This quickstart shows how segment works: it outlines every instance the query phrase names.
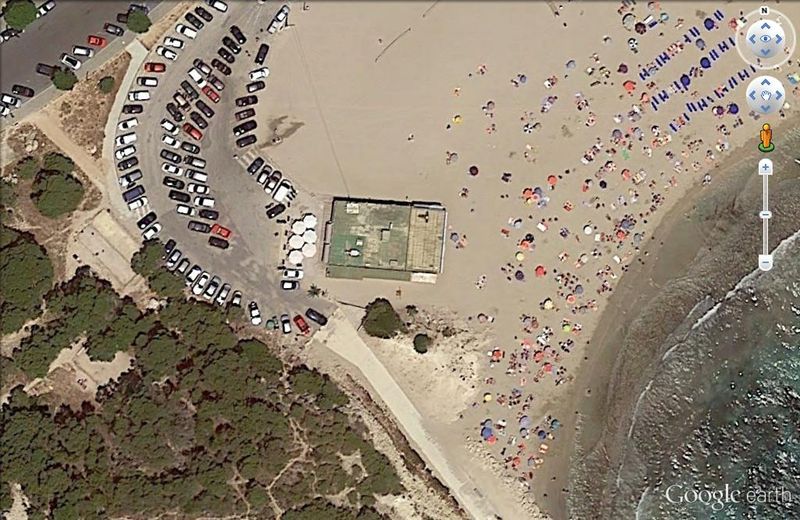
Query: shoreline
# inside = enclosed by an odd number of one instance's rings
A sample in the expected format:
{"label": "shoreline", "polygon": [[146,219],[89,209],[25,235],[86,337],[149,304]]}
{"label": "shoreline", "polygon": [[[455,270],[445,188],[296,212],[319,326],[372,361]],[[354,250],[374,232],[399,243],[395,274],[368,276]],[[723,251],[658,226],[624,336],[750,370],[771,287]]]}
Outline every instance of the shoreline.
{"label": "shoreline", "polygon": [[[574,515],[575,503],[587,498],[574,488],[576,471],[598,447],[609,468],[614,459],[604,442],[611,432],[628,430],[641,389],[650,362],[657,362],[663,353],[657,351],[638,361],[636,369],[626,371],[638,375],[631,377],[624,373],[628,351],[634,345],[641,349],[644,343],[658,347],[678,328],[687,316],[715,303],[741,278],[756,268],[756,264],[741,262],[722,275],[725,281],[670,302],[666,312],[656,309],[675,284],[687,283],[718,257],[725,242],[759,225],[754,217],[752,223],[739,218],[742,206],[748,207],[760,200],[760,193],[752,179],[756,177],[740,165],[757,163],[754,141],[730,154],[714,171],[717,182],[707,189],[693,191],[670,208],[656,227],[649,247],[644,250],[638,261],[623,276],[609,301],[589,342],[585,357],[576,371],[576,383],[560,411],[563,417],[571,417],[567,427],[571,440],[554,453],[554,459],[568,476],[571,496],[557,495],[559,499],[540,499],[540,505],[555,518],[567,518],[568,511]],[[791,220],[784,217],[782,225],[773,224],[770,230],[772,249],[791,234]],[[779,132],[800,128],[800,116],[791,116],[777,126]],[[800,173],[784,174],[781,183],[797,181]],[[789,162],[787,150],[792,146],[786,141],[781,160]],[[781,190],[781,198],[789,199],[788,191]],[[779,192],[773,189],[773,202]],[[589,507],[605,505],[604,501]],[[800,219],[795,209],[795,219]]]}

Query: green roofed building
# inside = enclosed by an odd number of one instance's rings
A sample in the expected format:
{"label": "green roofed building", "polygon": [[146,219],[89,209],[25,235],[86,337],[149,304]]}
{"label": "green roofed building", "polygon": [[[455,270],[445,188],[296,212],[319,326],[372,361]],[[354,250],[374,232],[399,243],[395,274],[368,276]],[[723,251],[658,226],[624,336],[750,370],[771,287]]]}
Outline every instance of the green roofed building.
{"label": "green roofed building", "polygon": [[436,203],[386,201],[375,200],[334,198],[326,228],[326,239],[323,248],[323,259],[328,277],[356,279],[371,278],[434,283],[443,266],[444,242],[447,215],[445,208]]}

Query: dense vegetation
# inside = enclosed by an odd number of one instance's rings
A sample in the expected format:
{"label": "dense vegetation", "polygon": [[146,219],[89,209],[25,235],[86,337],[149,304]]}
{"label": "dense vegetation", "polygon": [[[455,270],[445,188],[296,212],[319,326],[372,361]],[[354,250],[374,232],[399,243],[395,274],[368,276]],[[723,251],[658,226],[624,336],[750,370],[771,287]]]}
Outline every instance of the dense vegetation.
{"label": "dense vegetation", "polygon": [[3,15],[8,27],[19,30],[23,30],[36,19],[37,10],[34,4],[31,0],[9,0],[5,7]]}
{"label": "dense vegetation", "polygon": [[[328,377],[304,367],[287,368],[260,341],[236,338],[217,307],[172,296],[158,312],[141,313],[129,300],[120,298],[109,285],[82,268],[75,277],[46,295],[48,320],[13,354],[13,368],[37,377],[61,348],[83,337],[91,357],[109,360],[118,349],[130,352],[136,358],[133,368],[100,391],[95,402],[85,402],[79,411],[65,407],[54,409],[14,388],[8,405],[2,408],[0,511],[10,507],[10,482],[19,483],[29,498],[31,518],[151,518],[177,510],[184,517],[243,515],[253,518],[273,518],[283,510],[287,519],[382,518],[372,507],[376,496],[403,491],[389,461],[366,441],[362,424],[353,423],[341,409],[349,400]],[[144,271],[157,263],[155,256],[164,247],[156,242],[144,247],[136,257],[136,267]],[[345,470],[342,458],[353,454],[356,465]],[[329,496],[347,496],[343,504],[332,506]]]}
{"label": "dense vegetation", "polygon": [[41,214],[50,218],[55,218],[72,212],[79,206],[83,198],[84,190],[82,183],[72,174],[74,170],[74,163],[69,157],[56,153],[50,153],[44,157],[42,167],[35,176],[30,197]]}
{"label": "dense vegetation", "polygon": [[425,334],[421,333],[414,336],[413,343],[415,351],[421,354],[427,353],[431,343],[430,337]]}
{"label": "dense vegetation", "polygon": [[377,298],[367,305],[362,323],[365,332],[371,336],[382,338],[391,338],[397,333],[405,330],[405,326],[397,313],[389,301],[383,298]]}
{"label": "dense vegetation", "polygon": [[98,83],[98,87],[101,92],[105,94],[111,93],[113,91],[115,84],[115,79],[111,76],[106,76],[101,78]]}
{"label": "dense vegetation", "polygon": [[4,334],[16,331],[27,321],[39,316],[44,294],[53,286],[53,266],[46,252],[34,239],[32,235],[19,232],[11,228],[0,225],[0,317],[0,333]]}
{"label": "dense vegetation", "polygon": [[143,12],[139,10],[132,10],[128,12],[127,27],[132,31],[138,33],[144,33],[148,31],[152,23],[148,16]]}

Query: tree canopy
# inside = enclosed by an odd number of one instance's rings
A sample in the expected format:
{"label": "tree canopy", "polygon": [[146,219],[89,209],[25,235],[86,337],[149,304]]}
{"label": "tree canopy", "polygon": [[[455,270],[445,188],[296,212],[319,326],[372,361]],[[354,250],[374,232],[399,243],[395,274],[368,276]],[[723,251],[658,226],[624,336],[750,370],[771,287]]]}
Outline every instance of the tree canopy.
{"label": "tree canopy", "polygon": [[52,82],[57,89],[62,90],[72,90],[79,79],[72,70],[66,70],[62,68],[57,68],[52,77]]}
{"label": "tree canopy", "polygon": [[53,170],[42,170],[37,175],[32,186],[31,199],[41,214],[50,218],[56,218],[74,211],[80,204],[83,198],[84,190],[82,183],[71,174]]}
{"label": "tree canopy", "polygon": [[397,313],[389,301],[383,298],[378,298],[367,305],[362,323],[364,330],[371,336],[382,338],[390,338],[397,333],[405,330],[405,326]]}
{"label": "tree canopy", "polygon": [[37,8],[31,0],[9,0],[5,8],[3,16],[8,26],[14,29],[23,30],[37,18]]}
{"label": "tree canopy", "polygon": [[143,12],[139,10],[132,10],[128,12],[127,27],[132,31],[138,33],[144,33],[148,31],[152,23],[148,16]]}
{"label": "tree canopy", "polygon": [[53,286],[53,266],[45,250],[35,240],[31,234],[19,232],[6,226],[0,226],[0,316],[0,332],[4,334],[17,331],[27,321],[39,315],[45,293]]}

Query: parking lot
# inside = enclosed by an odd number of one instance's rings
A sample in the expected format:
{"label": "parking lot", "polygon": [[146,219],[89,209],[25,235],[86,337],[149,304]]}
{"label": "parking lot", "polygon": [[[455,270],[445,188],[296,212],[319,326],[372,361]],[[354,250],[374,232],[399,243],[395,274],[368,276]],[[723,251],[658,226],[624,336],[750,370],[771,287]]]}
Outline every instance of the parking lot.
{"label": "parking lot", "polygon": [[[220,285],[229,284],[232,292],[243,292],[242,306],[256,300],[264,321],[273,316],[303,314],[310,305],[325,313],[331,308],[321,300],[310,297],[302,281],[296,290],[281,290],[281,283],[285,277],[282,269],[286,256],[284,249],[289,219],[311,213],[322,216],[322,205],[301,193],[287,196],[283,201],[289,208],[275,219],[266,218],[266,207],[275,201],[256,180],[259,172],[249,175],[246,168],[257,157],[264,159],[264,167],[281,170],[263,151],[265,126],[259,118],[259,106],[269,102],[269,78],[263,79],[266,87],[256,92],[258,103],[249,107],[254,109],[258,128],[245,134],[256,136],[258,142],[243,148],[237,147],[233,129],[238,123],[233,113],[244,109],[235,105],[235,99],[247,95],[250,71],[270,64],[268,55],[263,66],[254,61],[259,46],[281,36],[268,34],[267,30],[280,5],[230,2],[225,13],[203,5],[213,19],[202,18],[197,34],[181,35],[173,27],[165,36],[173,46],[162,45],[177,54],[173,62],[155,47],[144,63],[163,63],[167,68],[162,72],[140,72],[139,78],[157,78],[157,86],[146,86],[136,79],[128,92],[144,92],[148,94],[134,94],[127,104],[140,104],[143,108],[142,113],[120,114],[119,121],[137,118],[136,126],[126,130],[118,130],[117,137],[132,133],[137,137],[129,144],[117,143],[116,151],[134,145],[138,164],[117,172],[121,176],[140,169],[142,177],[120,191],[143,187],[147,204],[130,211],[130,219],[135,222],[153,212],[157,220],[143,224],[145,238],[155,234],[164,242],[173,239],[181,253],[186,274],[197,264],[210,278],[219,277]],[[196,105],[200,99],[215,113],[212,117],[202,116],[207,122],[198,141],[182,128],[186,122],[198,127],[189,114],[202,112]],[[240,39],[246,39],[230,65],[218,54],[223,38]],[[207,71],[192,79],[189,73],[198,57],[224,85],[222,89],[211,87]],[[190,106],[181,111],[182,121],[178,121],[166,108],[168,103],[176,104],[175,93],[180,92]],[[171,162],[162,156],[163,150],[179,155],[180,176],[175,169],[171,175],[162,171],[162,164]],[[231,235],[193,231],[188,226],[191,221],[202,223],[199,227],[218,225],[230,230]],[[196,197],[210,197],[218,219],[203,218],[199,214],[204,205]],[[216,58],[232,69],[228,75],[209,65]],[[209,245],[210,236],[227,240],[228,247],[223,249]],[[200,146],[199,152],[189,153],[172,139]],[[192,154],[206,163],[200,167],[187,164],[184,159]],[[189,184],[194,188],[208,186],[208,194],[190,193]],[[237,38],[229,29],[236,25],[243,33]],[[283,172],[283,179],[290,179],[300,172]],[[173,123],[177,129],[168,132],[169,123],[162,125],[164,118]],[[194,100],[187,92],[187,83],[197,94]],[[179,204],[192,215],[178,214]],[[172,178],[172,187],[164,185],[165,176]],[[190,173],[189,169],[206,174],[207,178]],[[191,26],[183,16],[177,23]],[[306,270],[317,268],[312,265],[303,265]]]}

